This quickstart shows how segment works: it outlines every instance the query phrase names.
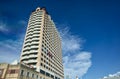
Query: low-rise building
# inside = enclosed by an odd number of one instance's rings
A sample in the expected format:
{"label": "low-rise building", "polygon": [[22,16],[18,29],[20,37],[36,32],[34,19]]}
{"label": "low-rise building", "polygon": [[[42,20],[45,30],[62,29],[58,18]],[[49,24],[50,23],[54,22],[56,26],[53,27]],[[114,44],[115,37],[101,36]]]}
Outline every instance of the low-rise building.
{"label": "low-rise building", "polygon": [[42,71],[40,72],[35,71],[35,69],[31,67],[21,63],[19,63],[15,65],[13,65],[5,63],[0,63],[0,79],[53,79],[51,75],[48,74],[43,71],[42,73]]}

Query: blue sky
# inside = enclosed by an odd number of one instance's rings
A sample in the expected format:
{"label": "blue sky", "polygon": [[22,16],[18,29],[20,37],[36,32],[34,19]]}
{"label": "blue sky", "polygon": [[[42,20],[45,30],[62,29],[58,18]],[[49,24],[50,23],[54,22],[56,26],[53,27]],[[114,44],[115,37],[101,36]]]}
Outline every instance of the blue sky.
{"label": "blue sky", "polygon": [[[42,7],[46,7],[48,12],[51,16],[60,32],[62,37],[63,51],[63,56],[65,71],[66,74],[70,74],[73,76],[77,74],[84,79],[98,79],[112,73],[115,73],[120,71],[120,61],[119,63],[120,57],[120,7],[120,1],[118,0],[71,0],[67,1],[63,0],[11,0],[13,1],[7,0],[1,0],[0,3],[0,50],[1,54],[0,57],[0,62],[9,62],[9,63],[16,59],[18,59],[20,54],[21,48],[23,41],[28,20],[31,12],[37,8],[38,6]],[[73,62],[74,66],[70,64]]]}

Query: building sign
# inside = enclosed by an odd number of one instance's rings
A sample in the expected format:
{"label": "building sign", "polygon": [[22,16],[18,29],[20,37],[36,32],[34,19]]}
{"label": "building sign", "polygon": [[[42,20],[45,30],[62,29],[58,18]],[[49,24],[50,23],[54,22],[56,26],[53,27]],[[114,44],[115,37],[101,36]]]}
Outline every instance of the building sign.
{"label": "building sign", "polygon": [[47,55],[52,58],[53,58],[53,55],[49,52],[48,51]]}

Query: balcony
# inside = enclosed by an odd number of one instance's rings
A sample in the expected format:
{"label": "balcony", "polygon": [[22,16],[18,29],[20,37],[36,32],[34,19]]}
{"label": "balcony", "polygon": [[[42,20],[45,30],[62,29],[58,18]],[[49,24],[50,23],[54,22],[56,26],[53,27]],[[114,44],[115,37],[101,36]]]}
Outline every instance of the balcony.
{"label": "balcony", "polygon": [[[32,38],[32,35],[31,34],[27,34],[26,37],[27,40],[31,38]],[[29,41],[30,41],[31,40],[29,40]]]}
{"label": "balcony", "polygon": [[36,50],[30,50],[29,54],[34,53],[36,54],[38,51]]}
{"label": "balcony", "polygon": [[30,44],[37,44],[39,43],[34,41]]}
{"label": "balcony", "polygon": [[39,38],[32,38],[32,40],[39,40]]}
{"label": "balcony", "polygon": [[24,59],[28,59],[30,57],[28,56],[22,56],[21,59],[23,60]]}
{"label": "balcony", "polygon": [[25,52],[24,53],[23,51],[22,56],[24,55],[28,55],[29,52],[27,51]]}
{"label": "balcony", "polygon": [[21,62],[26,63],[28,62],[24,60],[24,61]]}
{"label": "balcony", "polygon": [[29,49],[23,49],[23,52],[27,52],[31,50]]}
{"label": "balcony", "polygon": [[37,48],[39,47],[34,45],[33,47],[32,44],[30,48],[32,49],[33,48]]}
{"label": "balcony", "polygon": [[39,30],[34,30],[33,33],[39,33],[41,31]]}
{"label": "balcony", "polygon": [[34,26],[35,29],[40,29],[42,27],[39,25]]}
{"label": "balcony", "polygon": [[29,55],[29,58],[33,58],[37,57],[37,55]]}
{"label": "balcony", "polygon": [[35,34],[34,33],[33,37],[39,37],[41,35]]}
{"label": "balcony", "polygon": [[24,48],[28,47],[29,49],[30,45],[28,45],[24,44]]}
{"label": "balcony", "polygon": [[30,49],[30,47],[25,47],[24,50]]}
{"label": "balcony", "polygon": [[37,60],[28,60],[28,64],[29,63],[37,62]]}

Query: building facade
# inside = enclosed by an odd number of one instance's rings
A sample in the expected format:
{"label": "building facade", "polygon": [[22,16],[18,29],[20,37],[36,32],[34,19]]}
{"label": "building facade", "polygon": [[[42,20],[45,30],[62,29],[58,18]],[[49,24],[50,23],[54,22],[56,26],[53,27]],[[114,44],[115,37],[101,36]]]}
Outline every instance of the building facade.
{"label": "building facade", "polygon": [[59,34],[57,30],[53,21],[50,16],[47,12],[45,8],[39,8],[39,6],[36,10],[31,13],[29,20],[25,37],[24,42],[20,59],[20,62],[22,62],[28,65],[29,65],[34,68],[37,72],[44,73],[45,76],[49,76],[51,79],[51,77],[55,79],[62,79],[64,78],[64,74],[62,60],[61,42],[61,39]]}
{"label": "building facade", "polygon": [[0,79],[46,79],[44,78],[49,79],[54,79],[52,77],[50,78],[51,77],[46,77],[42,74],[41,74],[33,69],[34,68],[30,68],[29,66],[19,63],[15,65],[14,63],[14,65],[3,63],[1,63],[0,66]]}

